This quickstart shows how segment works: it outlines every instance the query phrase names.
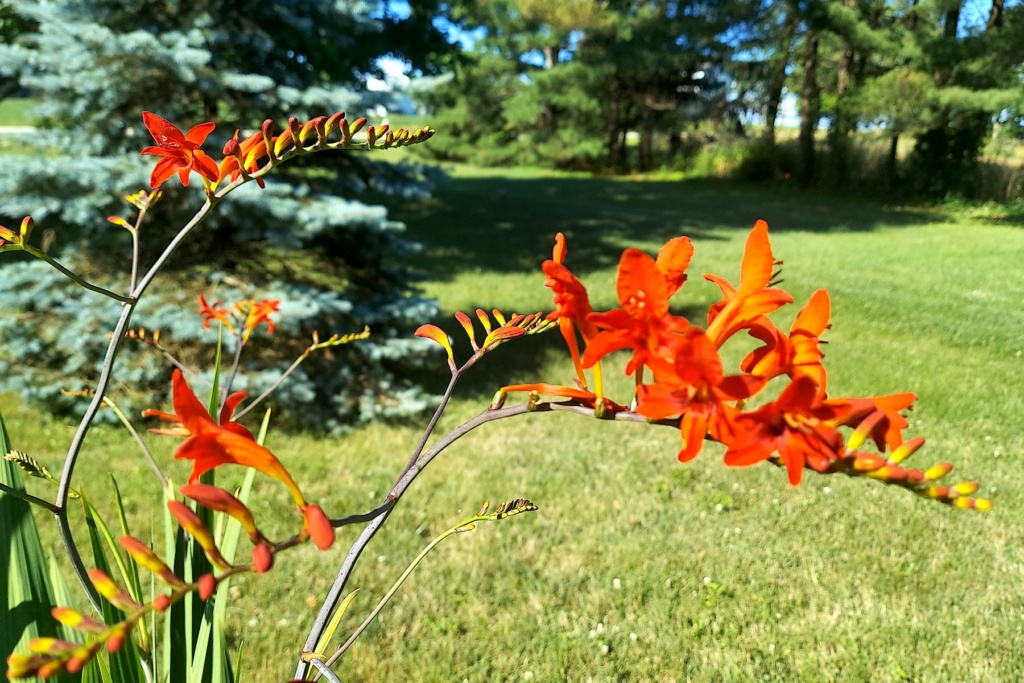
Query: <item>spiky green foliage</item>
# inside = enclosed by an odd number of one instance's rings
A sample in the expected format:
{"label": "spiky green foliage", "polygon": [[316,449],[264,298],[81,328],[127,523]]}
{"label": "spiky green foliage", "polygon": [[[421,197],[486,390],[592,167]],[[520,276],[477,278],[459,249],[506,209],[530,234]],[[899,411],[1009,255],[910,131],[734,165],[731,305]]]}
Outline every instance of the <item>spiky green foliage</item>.
{"label": "spiky green foliage", "polygon": [[[29,503],[8,493],[0,492],[0,529],[4,530],[5,539],[0,548],[0,611],[4,616],[0,621],[0,652],[24,652],[28,641],[37,637],[63,637],[63,631],[50,616],[50,609],[54,603],[47,562]],[[0,483],[23,492],[22,471],[16,462],[0,458]],[[7,454],[11,449],[11,443],[2,417],[0,417],[0,450]],[[0,663],[0,676],[6,673],[7,663],[5,656]]]}

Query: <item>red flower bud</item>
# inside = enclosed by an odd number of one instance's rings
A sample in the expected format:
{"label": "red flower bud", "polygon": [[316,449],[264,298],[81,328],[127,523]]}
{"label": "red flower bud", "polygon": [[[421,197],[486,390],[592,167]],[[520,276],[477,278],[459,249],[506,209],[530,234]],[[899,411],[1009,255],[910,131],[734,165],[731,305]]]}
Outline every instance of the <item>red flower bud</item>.
{"label": "red flower bud", "polygon": [[200,577],[198,581],[200,599],[206,601],[213,595],[217,587],[217,578],[211,573],[207,573]]}
{"label": "red flower bud", "polygon": [[106,640],[106,647],[109,653],[116,653],[124,644],[125,638],[123,634],[119,633],[112,636]]}
{"label": "red flower bud", "polygon": [[310,504],[303,510],[304,522],[304,529],[320,550],[326,550],[330,548],[334,541],[335,537],[334,529],[330,521],[320,507],[314,504]]}
{"label": "red flower bud", "polygon": [[254,570],[260,574],[268,572],[272,568],[274,561],[273,553],[268,545],[263,542],[253,548],[253,560],[252,565]]}

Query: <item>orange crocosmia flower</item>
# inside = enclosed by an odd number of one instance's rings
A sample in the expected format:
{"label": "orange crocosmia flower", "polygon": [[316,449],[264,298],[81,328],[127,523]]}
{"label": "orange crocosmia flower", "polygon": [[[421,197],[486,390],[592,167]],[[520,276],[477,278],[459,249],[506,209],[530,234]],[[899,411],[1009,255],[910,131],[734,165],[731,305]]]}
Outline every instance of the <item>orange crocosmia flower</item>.
{"label": "orange crocosmia flower", "polygon": [[237,392],[228,398],[221,413],[219,423],[214,421],[190,388],[179,369],[173,372],[173,396],[174,414],[151,410],[144,411],[143,416],[154,416],[178,426],[172,433],[189,436],[177,449],[175,459],[193,460],[194,466],[188,484],[195,484],[202,474],[224,464],[235,464],[253,468],[284,483],[301,509],[305,509],[307,504],[298,486],[279,460],[267,449],[256,443],[252,435],[244,426],[230,420],[235,408],[247,395],[243,392]]}
{"label": "orange crocosmia flower", "polygon": [[[257,132],[238,143],[239,133],[237,129],[233,137],[234,145],[229,141],[229,145],[235,146],[234,153],[228,154],[228,147],[224,148],[227,155],[218,165],[218,182],[228,177],[233,182],[239,178],[243,167],[247,173],[253,173],[259,169],[259,161],[267,155],[267,150],[262,131]],[[264,178],[260,177],[255,180],[261,188],[265,186]]]}
{"label": "orange crocosmia flower", "polygon": [[758,220],[748,236],[741,265],[740,285],[736,289],[725,279],[715,275],[704,274],[706,279],[718,285],[723,295],[723,301],[716,303],[709,309],[707,334],[718,348],[730,337],[738,331],[763,323],[762,318],[786,303],[792,303],[792,297],[784,290],[768,288],[775,266],[775,261],[768,236],[768,225],[764,220]]}
{"label": "orange crocosmia flower", "polygon": [[568,251],[563,233],[557,233],[551,259],[543,262],[542,271],[545,276],[545,285],[552,290],[555,310],[546,316],[549,321],[558,320],[559,330],[569,349],[580,384],[585,386],[586,382],[576,334],[577,328],[587,344],[598,332],[588,318],[592,310],[585,287],[563,263]]}
{"label": "orange crocosmia flower", "polygon": [[274,333],[275,327],[273,320],[269,317],[271,313],[278,312],[280,301],[264,299],[259,302],[251,300],[236,303],[235,307],[239,314],[245,318],[243,328],[243,341],[247,341],[254,329],[261,324],[267,324],[267,334]]}
{"label": "orange crocosmia flower", "polygon": [[671,283],[653,258],[638,249],[627,248],[620,259],[616,287],[621,308],[603,313],[593,313],[587,318],[602,330],[589,344],[583,358],[583,367],[589,367],[611,352],[626,348],[633,348],[633,354],[626,367],[626,374],[633,374],[645,363],[657,374],[660,370],[671,367],[674,350],[680,334],[690,326],[687,319],[669,314],[669,297],[677,283],[682,283],[678,272],[673,271]]}
{"label": "orange crocosmia flower", "polygon": [[210,324],[213,320],[217,320],[233,332],[234,328],[230,309],[219,307],[221,302],[218,300],[214,304],[210,305],[205,298],[205,294],[200,294],[199,300],[200,306],[199,315],[203,317],[203,325],[204,329],[209,329]]}
{"label": "orange crocosmia flower", "polygon": [[217,164],[200,148],[215,127],[214,123],[210,122],[197,125],[184,134],[175,126],[161,117],[149,112],[143,112],[143,123],[157,144],[141,151],[140,155],[156,155],[161,157],[151,175],[151,187],[156,189],[176,173],[185,187],[189,184],[189,175],[193,170],[210,182],[217,182],[219,174]]}
{"label": "orange crocosmia flower", "polygon": [[733,421],[738,410],[727,403],[748,398],[764,387],[765,380],[749,375],[724,376],[721,361],[713,344],[703,331],[697,328],[690,328],[682,335],[672,372],[660,374],[656,383],[641,385],[638,389],[638,404],[635,412],[653,419],[663,419],[680,416],[680,431],[684,444],[677,457],[683,463],[698,455],[708,432],[716,440],[730,444],[734,436]]}
{"label": "orange crocosmia flower", "polygon": [[768,379],[784,374],[794,377],[798,375],[807,375],[816,382],[819,396],[824,396],[827,388],[827,375],[822,364],[823,355],[819,347],[821,334],[829,327],[830,301],[826,290],[820,289],[813,293],[809,301],[798,314],[788,335],[781,332],[766,318],[761,319],[751,326],[749,333],[766,344],[747,355],[740,366],[743,371]]}
{"label": "orange crocosmia flower", "polygon": [[906,392],[871,398],[851,399],[828,399],[827,403],[846,401],[853,405],[853,410],[834,424],[855,427],[860,436],[854,437],[848,445],[851,450],[856,450],[862,441],[869,436],[874,440],[879,451],[884,452],[887,445],[891,451],[897,448],[904,442],[902,433],[908,426],[908,421],[900,412],[911,408],[917,397],[914,393]]}
{"label": "orange crocosmia flower", "polygon": [[732,466],[748,466],[764,461],[777,451],[787,470],[790,483],[795,486],[800,483],[804,467],[808,466],[818,471],[824,471],[833,461],[842,457],[844,453],[843,437],[832,424],[853,410],[852,402],[823,402],[813,379],[806,375],[797,375],[776,400],[749,413],[740,414],[734,421],[736,435],[725,455],[725,464]]}

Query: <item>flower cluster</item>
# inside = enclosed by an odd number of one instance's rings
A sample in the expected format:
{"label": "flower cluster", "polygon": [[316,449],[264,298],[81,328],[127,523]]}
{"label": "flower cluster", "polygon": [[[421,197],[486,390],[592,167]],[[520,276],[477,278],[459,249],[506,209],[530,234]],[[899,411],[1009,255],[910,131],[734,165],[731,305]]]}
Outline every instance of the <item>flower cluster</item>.
{"label": "flower cluster", "polygon": [[[765,221],[758,221],[748,236],[737,286],[717,275],[703,276],[720,288],[721,299],[709,307],[704,329],[671,312],[670,300],[685,284],[694,247],[686,236],[671,239],[654,258],[636,248],[626,248],[619,261],[616,286],[620,307],[606,312],[593,312],[586,289],[565,265],[567,250],[564,235],[557,234],[552,257],[541,265],[547,285],[553,292],[555,309],[547,318],[556,322],[568,346],[576,371],[575,386],[532,384],[506,386],[499,393],[499,402],[508,392],[526,392],[566,398],[593,408],[599,416],[630,411],[602,394],[601,361],[615,350],[631,352],[624,371],[635,378],[636,389],[632,412],[653,421],[669,421],[679,426],[682,442],[677,459],[685,462],[697,456],[707,438],[725,444],[725,464],[744,467],[769,460],[786,467],[791,485],[800,483],[805,468],[821,473],[841,472],[883,480],[962,508],[990,509],[991,501],[971,497],[979,488],[973,481],[945,487],[933,483],[953,468],[947,462],[922,470],[906,468],[900,464],[923,444],[923,438],[904,439],[907,420],[902,414],[917,398],[912,392],[867,398],[830,398],[820,338],[829,326],[830,300],[824,288],[814,292],[787,332],[779,329],[768,316],[794,299],[776,284],[780,264],[774,258]],[[723,344],[744,331],[762,344],[743,358],[736,374],[726,374],[720,354]],[[747,410],[747,406],[777,377],[787,382],[776,399]],[[859,450],[870,439],[880,453]],[[593,371],[593,386],[589,385],[585,370]],[[853,430],[845,439],[841,428]]]}
{"label": "flower cluster", "polygon": [[[151,410],[143,411],[145,417],[158,417],[170,427],[151,430],[161,434],[187,437],[175,452],[175,458],[193,461],[193,470],[187,485],[179,488],[184,497],[209,510],[224,513],[237,521],[246,532],[253,545],[251,562],[234,564],[226,559],[209,527],[191,507],[176,499],[167,501],[167,509],[184,531],[194,539],[215,570],[189,582],[180,577],[143,541],[127,535],[120,538],[120,544],[137,565],[146,569],[170,590],[142,605],[101,569],[90,570],[89,577],[96,591],[126,616],[121,622],[108,625],[66,607],[54,608],[53,618],[85,635],[85,643],[75,643],[52,638],[38,638],[30,641],[28,654],[13,654],[8,659],[8,677],[47,676],[78,672],[104,648],[112,653],[120,649],[137,623],[150,612],[163,612],[186,595],[194,592],[203,600],[208,600],[223,580],[238,573],[270,571],[277,552],[310,540],[321,550],[328,550],[336,539],[333,523],[318,505],[308,502],[292,477],[275,455],[257,442],[249,430],[232,419],[235,409],[247,397],[244,391],[227,396],[218,421],[214,420],[196,397],[178,369],[173,375],[173,413]],[[282,482],[290,492],[302,517],[302,527],[294,537],[278,543],[272,542],[260,531],[250,510],[227,490],[199,482],[200,475],[227,463],[253,468]]]}
{"label": "flower cluster", "polygon": [[243,342],[247,342],[253,331],[261,324],[266,324],[268,334],[274,333],[275,324],[270,315],[279,311],[280,301],[276,299],[246,300],[236,302],[229,308],[220,306],[221,302],[216,300],[212,305],[207,302],[205,295],[201,294],[199,299],[200,307],[199,314],[203,319],[203,327],[209,330],[211,322],[215,320],[219,322],[231,332],[240,334]]}
{"label": "flower cluster", "polygon": [[[200,124],[184,133],[173,124],[152,112],[143,112],[143,122],[156,144],[142,150],[141,155],[153,155],[161,157],[150,176],[151,187],[155,189],[177,174],[183,185],[187,186],[191,172],[200,174],[207,190],[212,192],[222,182],[254,178],[261,187],[265,185],[261,176],[286,156],[323,149],[348,148],[363,148],[367,149],[401,147],[424,142],[434,134],[432,129],[424,128],[413,131],[402,129],[391,130],[387,124],[378,127],[366,126],[367,118],[361,117],[350,123],[341,111],[328,116],[318,116],[300,125],[295,117],[290,118],[284,131],[275,136],[273,121],[265,120],[260,130],[240,140],[238,130],[223,148],[223,159],[216,161],[200,149],[216,125],[211,122]],[[330,143],[330,137],[336,133],[339,139]],[[364,135],[358,141],[354,138],[361,131]]]}

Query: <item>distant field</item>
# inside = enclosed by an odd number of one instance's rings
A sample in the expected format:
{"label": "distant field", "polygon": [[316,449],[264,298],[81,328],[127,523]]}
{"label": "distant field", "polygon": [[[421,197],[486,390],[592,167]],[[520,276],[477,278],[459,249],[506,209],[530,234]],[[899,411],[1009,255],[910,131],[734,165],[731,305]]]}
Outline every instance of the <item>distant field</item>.
{"label": "distant field", "polygon": [[17,126],[32,125],[32,120],[28,112],[34,104],[34,101],[28,98],[10,98],[0,100],[0,126]]}
{"label": "distant field", "polygon": [[[654,253],[665,239],[687,233],[697,246],[689,281],[674,301],[698,325],[718,291],[699,276],[710,271],[735,280],[746,232],[757,218],[768,219],[786,287],[801,305],[816,287],[828,287],[834,304],[826,361],[833,396],[916,391],[921,398],[910,423],[929,443],[914,460],[957,463],[953,477],[979,480],[998,505],[989,515],[960,512],[872,482],[810,475],[795,489],[774,466],[727,470],[713,446],[686,466],[674,461],[680,437],[671,429],[606,423],[560,413],[488,425],[460,441],[425,472],[367,552],[350,586],[361,590],[341,630],[351,630],[431,537],[476,510],[484,500],[531,497],[542,509],[450,539],[430,555],[337,671],[343,681],[927,681],[1024,681],[1024,527],[1022,354],[1024,347],[1023,217],[1006,210],[888,207],[861,200],[825,197],[776,186],[744,186],[714,181],[606,179],[525,170],[489,171],[459,166],[426,204],[392,201],[392,212],[426,248],[412,263],[424,276],[424,293],[439,298],[447,316],[438,322],[458,338],[452,312],[480,307],[527,312],[551,308],[539,269],[557,230],[568,235],[568,263],[590,288],[594,308],[614,307],[615,264],[627,244]],[[354,533],[349,530],[329,554],[304,548],[281,557],[272,575],[239,581],[238,609],[229,612],[233,641],[243,643],[243,681],[283,681],[291,674],[295,654]],[[380,499],[416,442],[418,425],[374,425],[339,440],[271,433],[269,443],[312,497],[339,515],[364,511]],[[461,388],[440,428],[447,431],[484,408],[497,386],[521,381],[569,382],[573,371],[557,334],[512,342],[485,359]],[[97,503],[107,495],[106,471],[114,471],[140,525],[149,524],[148,495],[159,495],[125,437],[97,428],[87,445],[82,482]],[[56,468],[71,427],[41,419],[7,397],[1,404],[16,446]],[[284,490],[275,482],[263,482],[255,495],[258,514],[291,514]],[[189,470],[171,459],[172,439],[151,437],[165,468],[182,482]],[[628,403],[629,383],[614,366],[610,372],[613,395]],[[446,378],[440,356],[432,385],[440,392]]]}

